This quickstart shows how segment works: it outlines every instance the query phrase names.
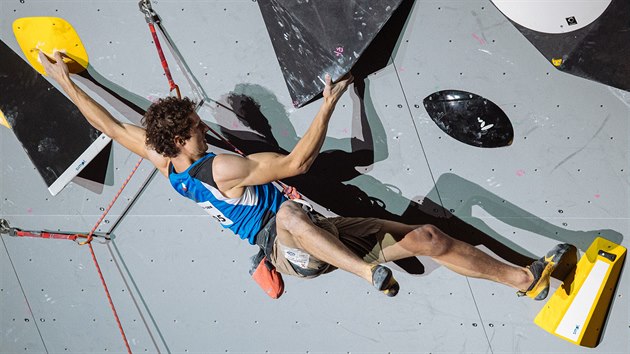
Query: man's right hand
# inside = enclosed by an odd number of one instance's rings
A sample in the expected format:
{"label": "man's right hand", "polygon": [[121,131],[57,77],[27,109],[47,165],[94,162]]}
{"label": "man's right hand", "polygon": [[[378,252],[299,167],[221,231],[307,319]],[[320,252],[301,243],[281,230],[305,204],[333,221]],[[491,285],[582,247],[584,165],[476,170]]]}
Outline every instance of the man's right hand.
{"label": "man's right hand", "polygon": [[41,62],[46,72],[51,78],[59,83],[63,83],[65,81],[69,78],[69,70],[67,64],[63,60],[63,56],[61,52],[55,51],[53,55],[53,59],[50,58],[40,50],[38,55]]}
{"label": "man's right hand", "polygon": [[328,101],[335,104],[346,90],[348,86],[352,83],[354,78],[350,72],[340,79],[335,83],[333,83],[329,74],[326,74],[325,79],[325,87],[323,93],[324,100]]}

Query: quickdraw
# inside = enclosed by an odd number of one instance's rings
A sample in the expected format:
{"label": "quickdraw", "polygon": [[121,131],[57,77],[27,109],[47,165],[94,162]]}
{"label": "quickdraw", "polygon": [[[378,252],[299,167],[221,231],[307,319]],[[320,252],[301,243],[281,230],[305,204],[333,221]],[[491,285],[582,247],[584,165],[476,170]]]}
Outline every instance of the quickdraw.
{"label": "quickdraw", "polygon": [[[0,234],[6,234],[13,237],[28,237],[50,239],[63,239],[77,242],[78,239],[88,239],[89,235],[88,234],[72,233],[67,233],[59,231],[55,232],[43,230],[23,230],[15,227],[11,227],[9,223],[6,219],[0,219]],[[93,234],[92,237],[102,238],[106,240],[112,240],[107,234]]]}
{"label": "quickdraw", "polygon": [[155,25],[157,23],[159,27],[160,20],[159,16],[153,11],[151,4],[149,0],[141,0],[138,5],[139,5],[140,11],[144,13],[146,21],[148,25],[161,62],[163,68],[170,87],[170,92],[176,91],[177,97],[181,99],[181,95],[179,87],[174,81],[171,74],[167,61],[165,57],[158,37],[156,32]]}

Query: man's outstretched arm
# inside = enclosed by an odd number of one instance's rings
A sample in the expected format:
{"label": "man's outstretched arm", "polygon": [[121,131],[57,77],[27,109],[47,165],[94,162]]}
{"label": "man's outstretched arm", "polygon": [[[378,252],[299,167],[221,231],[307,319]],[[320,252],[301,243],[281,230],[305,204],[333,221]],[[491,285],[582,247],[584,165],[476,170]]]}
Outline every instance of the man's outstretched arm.
{"label": "man's outstretched arm", "polygon": [[213,165],[214,178],[222,192],[230,194],[230,190],[237,189],[235,194],[239,195],[238,190],[247,186],[264,184],[272,181],[294,176],[305,173],[311,166],[318,154],[324,141],[331,116],[339,99],[353,80],[353,76],[349,74],[336,83],[332,83],[329,75],[326,76],[326,86],[323,93],[323,102],[312,123],[304,135],[288,155],[284,155],[276,153],[259,153],[250,155],[244,158],[236,155],[220,155],[215,158]]}
{"label": "man's outstretched arm", "polygon": [[152,161],[160,170],[167,165],[167,160],[145,146],[145,129],[132,124],[123,123],[115,118],[103,107],[95,101],[80,88],[76,85],[70,77],[68,67],[64,62],[61,53],[55,52],[53,57],[54,61],[40,51],[39,57],[48,75],[60,85],[91,125],[131,151]]}

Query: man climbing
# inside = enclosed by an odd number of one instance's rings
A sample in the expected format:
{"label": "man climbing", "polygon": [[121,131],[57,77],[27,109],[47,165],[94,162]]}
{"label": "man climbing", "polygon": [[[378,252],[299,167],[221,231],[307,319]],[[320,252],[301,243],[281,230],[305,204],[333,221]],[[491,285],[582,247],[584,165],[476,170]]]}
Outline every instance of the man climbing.
{"label": "man climbing", "polygon": [[242,239],[262,247],[269,243],[269,259],[279,272],[300,277],[315,277],[336,267],[359,276],[390,297],[398,293],[398,285],[390,269],[379,264],[420,255],[429,256],[441,264],[462,275],[486,279],[510,286],[518,290],[518,294],[541,300],[548,295],[550,273],[570,246],[564,244],[558,245],[545,256],[525,268],[501,262],[467,243],[454,239],[432,225],[407,225],[390,221],[371,218],[327,218],[305,211],[300,204],[288,199],[270,182],[306,173],[317,156],[325,138],[328,124],[337,102],[354,79],[349,74],[334,84],[327,74],[321,107],[304,135],[288,155],[266,152],[245,156],[209,153],[205,137],[208,128],[196,113],[194,104],[190,99],[164,98],[152,104],[143,118],[144,128],[118,121],[74,83],[59,51],[51,59],[40,52],[39,56],[48,75],[57,82],[81,111],[90,124],[131,151],[152,162],[163,175],[168,178],[176,191],[196,202],[225,227],[229,228]]}

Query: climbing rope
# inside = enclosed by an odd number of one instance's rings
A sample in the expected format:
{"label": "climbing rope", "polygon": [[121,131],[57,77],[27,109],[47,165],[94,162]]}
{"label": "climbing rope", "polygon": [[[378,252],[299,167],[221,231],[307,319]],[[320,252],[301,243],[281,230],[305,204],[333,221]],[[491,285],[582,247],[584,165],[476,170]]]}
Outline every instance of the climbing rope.
{"label": "climbing rope", "polygon": [[122,326],[121,322],[114,305],[104,277],[98,262],[91,242],[89,242],[88,245],[94,262],[98,273],[105,291],[108,301],[113,312],[114,317],[120,332],[123,338],[124,343],[129,354],[133,353],[132,352],[130,347],[124,330]]}
{"label": "climbing rope", "polygon": [[100,224],[104,219],[109,212],[116,201],[130,180],[137,170],[144,158],[140,158],[137,162],[128,176],[122,184],[120,189],[118,191],[101,216],[97,221],[89,233],[86,241],[80,244],[82,245],[91,243],[94,233]]}
{"label": "climbing rope", "polygon": [[141,0],[139,3],[140,11],[145,14],[145,19],[148,25],[162,65],[164,72],[169,84],[170,93],[172,93],[174,89],[178,98],[181,98],[181,94],[178,85],[174,81],[171,74],[167,61],[164,54],[158,37],[155,28],[155,24],[160,22],[159,18],[152,8],[149,0]]}
{"label": "climbing rope", "polygon": [[[88,234],[29,230],[24,230],[10,226],[8,221],[0,218],[0,234],[6,234],[13,237],[31,237],[47,239],[63,239],[77,242],[81,245],[88,245],[93,260],[111,309],[128,353],[132,353],[129,343],[114,304],[102,271],[96,257],[92,242],[93,238],[102,238],[107,241],[111,240],[108,234],[100,234],[96,231],[122,193],[143,160],[141,157],[109,204]],[[179,87],[174,81],[157,34],[158,29],[165,38],[168,47],[182,71],[198,101],[197,109],[201,107],[204,101],[212,101],[227,109],[231,109],[216,101],[209,99],[176,49],[166,31],[161,24],[159,17],[152,8],[149,0],[139,0],[139,8],[144,14],[167,80],[169,85],[169,93],[175,92],[178,98],[182,98]],[[303,201],[297,189],[280,181],[275,181],[282,189],[284,193],[289,199]],[[211,133],[241,156],[246,155],[225,137],[210,127],[208,127]]]}
{"label": "climbing rope", "polygon": [[[160,31],[165,40],[168,47],[189,84],[194,94],[198,100],[197,109],[200,108],[204,101],[211,101],[231,111],[232,110],[221,103],[209,98],[186,64],[181,55],[172,42],[165,28],[162,26],[160,17],[152,8],[150,0],[140,0],[138,5],[140,10],[144,15],[152,36],[166,76],[172,91],[173,87],[177,87],[177,92],[178,98],[181,98],[178,86],[173,82],[168,64],[166,60],[156,32],[156,28]],[[281,188],[286,196],[292,200],[301,200],[302,198],[300,194],[296,188],[288,185],[281,181],[275,181]],[[238,148],[230,141],[211,127],[208,126],[209,130],[213,135],[240,155],[244,157],[246,156],[244,152]]]}
{"label": "climbing rope", "polygon": [[92,240],[96,237],[103,237],[107,240],[111,240],[108,235],[101,236],[94,233],[109,212],[136,171],[143,160],[144,159],[140,158],[106,209],[88,234],[54,232],[42,231],[30,231],[12,227],[9,225],[8,221],[4,219],[0,219],[0,234],[7,234],[14,237],[36,237],[48,239],[63,239],[75,241],[78,239],[86,239],[78,244],[82,245],[88,244],[93,261],[102,284],[111,309],[127,350],[130,354],[132,353],[126,336],[112,299],[103,274],[95,254],[92,244]]}
{"label": "climbing rope", "polygon": [[125,333],[113,302],[108,288],[99,264],[98,262],[91,242],[94,236],[94,233],[111,209],[134,174],[143,160],[143,158],[140,158],[128,176],[125,180],[116,194],[94,226],[88,235],[85,242],[79,243],[82,245],[88,244],[91,255],[100,278],[111,309],[127,350],[129,354],[133,353],[132,352]]}
{"label": "climbing rope", "polygon": [[[161,24],[160,17],[153,9],[149,0],[139,0],[139,6],[140,10],[144,15],[147,22],[163,68],[172,91],[173,87],[178,87],[174,82],[170,73],[169,66],[164,54],[158,37],[156,31],[156,27],[164,38],[170,51],[188,82],[198,102],[196,108],[199,109],[208,98],[200,84],[198,83],[178,51],[176,49],[165,29]],[[232,148],[236,152],[243,156],[243,152],[235,146],[227,139],[210,127],[207,128],[221,141]],[[177,88],[177,97],[181,99],[180,91]]]}
{"label": "climbing rope", "polygon": [[128,352],[132,353],[125,333],[115,307],[105,280],[104,276],[97,259],[92,244],[92,240],[96,237],[102,237],[106,240],[112,240],[108,235],[98,235],[94,233],[109,212],[128,183],[137,170],[143,159],[141,158],[136,164],[129,175],[125,180],[120,188],[101,216],[88,234],[70,233],[42,231],[23,230],[10,226],[9,222],[5,219],[0,219],[0,234],[6,234],[13,237],[35,237],[47,239],[62,239],[76,241],[79,239],[84,239],[86,240],[78,243],[81,245],[88,244],[90,252],[110,306]]}

